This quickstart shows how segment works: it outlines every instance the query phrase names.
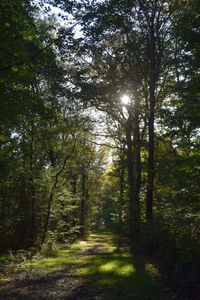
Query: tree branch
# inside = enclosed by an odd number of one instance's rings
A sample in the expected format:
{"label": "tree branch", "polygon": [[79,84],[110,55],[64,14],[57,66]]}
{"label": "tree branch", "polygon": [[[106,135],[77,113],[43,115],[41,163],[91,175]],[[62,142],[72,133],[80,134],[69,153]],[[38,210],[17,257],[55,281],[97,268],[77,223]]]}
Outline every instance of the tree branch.
{"label": "tree branch", "polygon": [[48,49],[54,44],[59,41],[68,33],[77,25],[81,22],[79,21],[78,21],[71,27],[65,33],[59,37],[55,39],[43,48],[37,51],[31,56],[26,60],[18,60],[9,65],[0,67],[0,71],[3,71],[8,70],[15,66],[18,66],[30,63],[33,60],[39,55],[43,52]]}

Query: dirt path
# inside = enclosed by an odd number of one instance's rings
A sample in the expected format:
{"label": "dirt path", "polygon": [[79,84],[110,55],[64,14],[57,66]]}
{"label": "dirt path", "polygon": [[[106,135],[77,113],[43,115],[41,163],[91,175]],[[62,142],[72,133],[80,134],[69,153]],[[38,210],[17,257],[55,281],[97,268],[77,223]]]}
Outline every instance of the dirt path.
{"label": "dirt path", "polygon": [[48,265],[48,259],[41,260],[38,265],[34,263],[27,267],[27,270],[5,282],[0,282],[0,300],[21,299],[27,300],[38,299],[67,299],[71,300],[88,299],[101,299],[101,291],[100,287],[95,287],[85,282],[82,277],[77,274],[76,273],[77,268],[82,266],[82,262],[92,256],[109,253],[109,249],[105,247],[105,240],[112,242],[112,237],[102,236],[95,237],[94,234],[90,240],[81,242],[73,247],[75,248],[70,251],[75,253],[71,262],[70,263],[66,254],[66,266],[59,268],[59,262],[56,261],[60,254],[54,258],[55,262],[54,267],[60,269],[53,271],[47,270],[44,275],[40,274],[40,270],[43,274],[43,270],[42,266]]}
{"label": "dirt path", "polygon": [[28,264],[26,271],[6,282],[0,284],[0,300],[15,300],[22,299],[26,300],[41,299],[55,299],[59,300],[63,299],[70,300],[103,300],[118,299],[126,300],[143,299],[147,300],[166,299],[160,288],[159,273],[153,265],[145,265],[140,261],[136,261],[129,253],[124,250],[119,250],[113,240],[113,236],[109,235],[91,235],[89,239],[85,241],[80,241],[76,243],[70,248],[59,250],[55,256],[51,257]]}

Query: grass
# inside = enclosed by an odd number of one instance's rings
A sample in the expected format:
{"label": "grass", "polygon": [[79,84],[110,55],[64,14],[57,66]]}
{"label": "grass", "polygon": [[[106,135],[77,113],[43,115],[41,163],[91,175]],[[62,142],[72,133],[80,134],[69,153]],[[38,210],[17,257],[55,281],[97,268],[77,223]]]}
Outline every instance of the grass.
{"label": "grass", "polygon": [[69,246],[62,247],[56,251],[51,256],[31,262],[25,262],[22,264],[33,272],[39,275],[43,275],[67,268],[71,264],[75,265],[74,271],[74,276],[81,279],[81,282],[85,282],[87,285],[100,287],[103,294],[103,299],[121,299],[125,300],[144,299],[149,300],[164,299],[162,296],[160,280],[160,275],[156,267],[148,263],[144,263],[141,259],[139,260],[132,256],[128,250],[117,246],[115,236],[108,234],[94,234],[89,236],[89,238],[77,242]]}
{"label": "grass", "polygon": [[[84,259],[81,266],[76,269],[76,275],[83,277],[87,281],[94,285],[101,287],[104,294],[104,299],[121,299],[125,300],[138,299],[161,299],[160,275],[157,269],[152,265],[143,263],[134,259],[130,253],[122,249],[123,250],[118,249],[111,239],[101,236],[99,236],[101,246],[108,250],[108,254],[104,254],[93,256],[89,256]],[[94,236],[91,236],[90,243],[97,243],[98,238]]]}
{"label": "grass", "polygon": [[23,264],[27,267],[31,268],[32,272],[38,274],[46,274],[60,270],[64,269],[71,264],[76,264],[80,263],[78,259],[77,261],[75,254],[76,255],[80,252],[81,246],[81,242],[73,244],[71,247],[67,247],[67,249],[63,248],[57,250],[54,254],[44,258],[37,260],[33,262],[27,262]]}

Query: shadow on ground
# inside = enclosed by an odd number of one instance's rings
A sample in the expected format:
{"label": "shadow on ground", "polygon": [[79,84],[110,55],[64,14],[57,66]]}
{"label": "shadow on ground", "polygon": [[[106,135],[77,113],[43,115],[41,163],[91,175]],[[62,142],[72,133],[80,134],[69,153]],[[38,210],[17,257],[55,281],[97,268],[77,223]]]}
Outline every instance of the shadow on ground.
{"label": "shadow on ground", "polygon": [[61,249],[56,256],[31,263],[31,270],[35,270],[22,278],[16,278],[4,284],[0,288],[0,300],[13,300],[23,299],[29,300],[42,299],[91,300],[99,299],[110,300],[156,300],[169,299],[162,292],[160,281],[160,275],[157,269],[152,265],[132,257],[129,252],[116,246],[116,237],[109,235],[92,235],[86,240],[80,241],[76,243],[69,249]]}
{"label": "shadow on ground", "polygon": [[[152,264],[145,264],[142,260],[138,261],[131,256],[129,252],[119,248],[113,241],[113,238],[106,237],[95,237],[95,242],[100,244],[102,249],[109,249],[109,251],[101,253],[99,251],[98,255],[90,255],[86,256],[81,267],[76,269],[76,274],[86,281],[91,283],[95,286],[101,287],[102,295],[103,299],[121,299],[125,300],[134,299],[164,299],[164,295],[162,295],[160,285],[160,275],[157,269]],[[98,246],[95,246],[98,250]]]}
{"label": "shadow on ground", "polygon": [[26,278],[20,280],[16,279],[16,280],[7,284],[3,288],[0,293],[0,299],[3,300],[22,300],[51,299],[66,299],[70,300],[89,299],[98,299],[100,293],[98,289],[85,285],[78,277],[73,275],[74,265],[69,265],[71,266],[60,271],[53,272],[47,275],[38,277]]}

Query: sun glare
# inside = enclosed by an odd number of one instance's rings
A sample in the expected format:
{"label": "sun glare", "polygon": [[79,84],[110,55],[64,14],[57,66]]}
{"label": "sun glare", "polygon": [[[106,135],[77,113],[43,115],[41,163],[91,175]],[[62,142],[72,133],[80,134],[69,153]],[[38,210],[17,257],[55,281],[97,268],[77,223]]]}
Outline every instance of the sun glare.
{"label": "sun glare", "polygon": [[123,95],[121,98],[122,105],[123,104],[125,104],[126,105],[130,103],[130,97],[127,95]]}

